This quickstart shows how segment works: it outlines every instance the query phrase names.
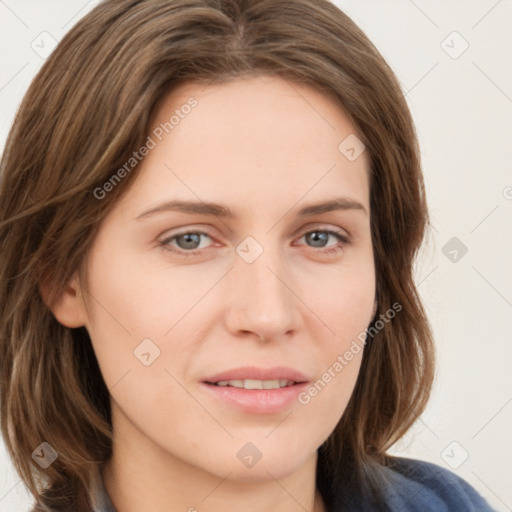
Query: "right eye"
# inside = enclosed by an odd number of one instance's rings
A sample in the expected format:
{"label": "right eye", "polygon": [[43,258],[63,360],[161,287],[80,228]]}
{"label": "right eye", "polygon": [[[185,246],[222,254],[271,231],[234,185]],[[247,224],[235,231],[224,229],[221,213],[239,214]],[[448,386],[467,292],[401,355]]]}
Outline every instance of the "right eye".
{"label": "right eye", "polygon": [[[158,242],[159,247],[160,246],[165,250],[177,253],[186,257],[196,255],[200,252],[196,244],[200,244],[202,235],[210,238],[206,232],[200,231],[187,231],[181,233],[175,234]],[[178,248],[170,243],[176,241]],[[199,248],[203,249],[204,247]]]}

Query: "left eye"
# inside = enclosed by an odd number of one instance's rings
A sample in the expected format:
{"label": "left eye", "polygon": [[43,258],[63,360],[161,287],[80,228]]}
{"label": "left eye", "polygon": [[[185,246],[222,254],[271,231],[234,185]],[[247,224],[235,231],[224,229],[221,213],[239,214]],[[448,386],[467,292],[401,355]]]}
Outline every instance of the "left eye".
{"label": "left eye", "polygon": [[[174,235],[158,242],[158,245],[169,251],[180,253],[184,256],[190,256],[198,254],[203,247],[199,247],[202,235],[209,238],[211,237],[206,233],[201,231],[192,231]],[[333,253],[339,251],[344,244],[349,244],[350,240],[344,233],[333,230],[326,230],[316,229],[307,232],[302,235],[299,240],[303,238],[310,242],[323,244],[328,241],[329,237],[334,237],[336,241],[335,245],[328,246],[324,245],[316,246],[316,248],[321,249],[325,247],[331,247],[326,250],[319,250],[320,253]],[[176,241],[178,247],[170,243]]]}
{"label": "left eye", "polygon": [[[325,253],[332,253],[336,252],[341,249],[344,244],[349,244],[350,242],[349,238],[344,234],[340,232],[332,230],[325,230],[318,229],[309,231],[300,238],[304,238],[315,243],[320,242],[327,241],[329,237],[333,237],[336,239],[336,243],[329,249],[318,252]],[[322,245],[320,248],[321,249],[327,246]]]}
{"label": "left eye", "polygon": [[159,242],[159,246],[160,245],[169,250],[178,252],[174,246],[170,245],[170,242],[175,240],[179,241],[183,241],[184,243],[178,245],[183,245],[183,247],[178,247],[178,249],[183,250],[191,254],[196,254],[196,252],[188,251],[185,249],[197,249],[196,245],[199,240],[200,243],[201,236],[205,236],[210,238],[208,234],[204,232],[198,231],[192,231],[180,234],[174,235]]}

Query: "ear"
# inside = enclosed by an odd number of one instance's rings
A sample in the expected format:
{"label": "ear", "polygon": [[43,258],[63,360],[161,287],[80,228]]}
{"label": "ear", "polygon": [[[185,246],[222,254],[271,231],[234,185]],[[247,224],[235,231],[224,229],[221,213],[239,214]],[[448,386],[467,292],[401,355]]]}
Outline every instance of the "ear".
{"label": "ear", "polygon": [[55,299],[53,304],[50,304],[48,298],[48,287],[44,284],[40,282],[40,289],[43,300],[59,323],[67,327],[74,328],[80,327],[86,325],[87,313],[77,272],[69,281],[61,295]]}

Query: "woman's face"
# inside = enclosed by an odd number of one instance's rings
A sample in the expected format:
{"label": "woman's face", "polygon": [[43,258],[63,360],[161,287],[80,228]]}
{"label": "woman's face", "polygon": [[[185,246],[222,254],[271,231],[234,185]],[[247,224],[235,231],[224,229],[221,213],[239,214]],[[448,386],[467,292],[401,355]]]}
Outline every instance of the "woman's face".
{"label": "woman's face", "polygon": [[[355,128],[333,101],[312,89],[277,78],[260,77],[207,86],[188,83],[176,89],[160,103],[154,119],[138,177],[103,223],[87,260],[88,282],[83,284],[87,308],[80,307],[82,323],[86,325],[105,381],[112,395],[115,443],[129,445],[135,457],[180,464],[247,482],[287,476],[313,459],[342,416],[355,385],[363,353],[361,335],[373,317],[375,277],[370,228],[368,161],[355,136]],[[338,209],[312,206],[338,201]]]}

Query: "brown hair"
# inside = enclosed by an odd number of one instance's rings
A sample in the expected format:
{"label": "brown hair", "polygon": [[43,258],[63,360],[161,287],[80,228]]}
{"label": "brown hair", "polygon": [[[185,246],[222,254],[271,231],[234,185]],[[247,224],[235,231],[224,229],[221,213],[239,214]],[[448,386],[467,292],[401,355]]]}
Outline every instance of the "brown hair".
{"label": "brown hair", "polygon": [[[100,201],[94,194],[147,138],[150,119],[159,100],[181,82],[191,80],[209,83],[256,75],[274,75],[312,87],[334,98],[356,126],[370,161],[371,225],[377,280],[378,308],[374,322],[397,301],[403,308],[366,346],[356,386],[347,408],[334,431],[318,452],[317,485],[330,511],[347,502],[349,493],[366,493],[378,497],[380,468],[392,463],[385,451],[407,431],[423,410],[430,394],[434,368],[431,331],[413,280],[413,262],[422,241],[428,218],[417,140],[411,116],[395,76],[371,42],[347,16],[327,0],[106,0],[93,9],[66,35],[35,77],[16,115],[0,165],[0,369],[1,429],[10,455],[19,474],[39,505],[58,509],[91,510],[87,498],[94,472],[111,456],[112,430],[109,394],[102,377],[85,327],[72,329],[62,326],[47,307],[59,296],[75,271],[83,271],[86,257],[102,220],[136,176],[136,167]],[[30,455],[44,440],[58,451],[58,458],[46,470],[38,466]],[[39,288],[43,281],[49,285],[48,297],[44,302]]]}

